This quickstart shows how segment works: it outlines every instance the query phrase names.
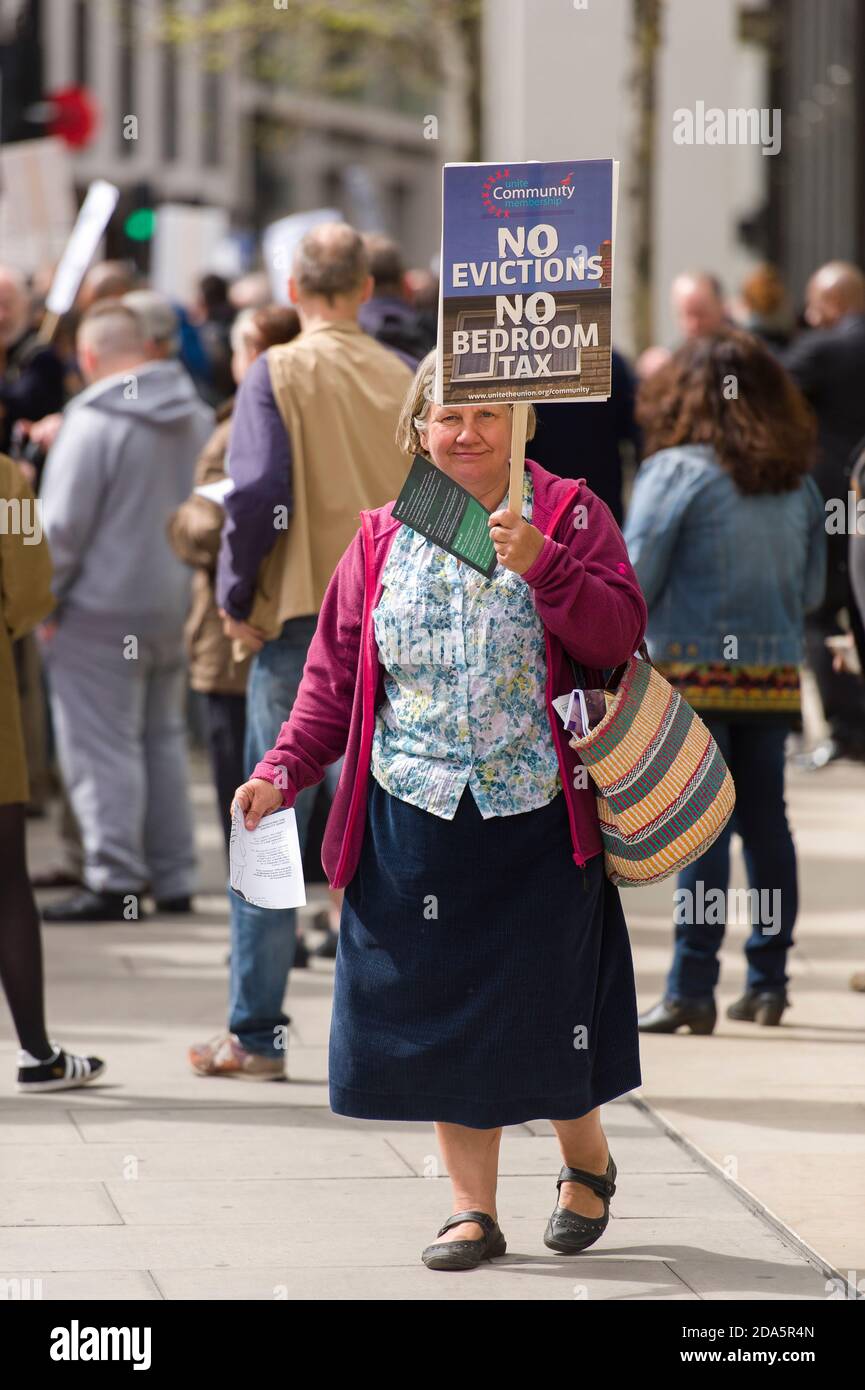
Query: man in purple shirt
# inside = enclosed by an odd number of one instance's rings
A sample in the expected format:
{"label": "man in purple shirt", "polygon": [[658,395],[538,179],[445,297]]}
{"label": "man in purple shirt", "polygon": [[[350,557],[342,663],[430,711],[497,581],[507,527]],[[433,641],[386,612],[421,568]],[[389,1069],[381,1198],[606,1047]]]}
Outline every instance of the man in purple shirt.
{"label": "man in purple shirt", "polygon": [[[292,513],[292,482],[291,443],[273,393],[266,354],[262,354],[250,369],[237,396],[232,422],[228,467],[234,486],[225,500],[226,520],[218,564],[216,598],[227,619],[226,631],[258,650],[262,644],[262,634],[246,622],[252,605],[257,575],[264,557],[276,541],[279,532],[273,527],[274,509],[282,506],[286,520]],[[413,370],[417,362],[395,343],[378,338]],[[364,313],[375,301],[371,296],[361,301],[357,317],[365,331],[371,331]]]}
{"label": "man in purple shirt", "polygon": [[227,618],[226,630],[256,651],[262,647],[262,634],[246,623],[252,605],[258,571],[265,555],[275,543],[279,534],[273,524],[276,507],[284,507],[286,520],[292,513],[291,444],[273,393],[266,354],[262,354],[249,370],[237,394],[232,423],[227,467],[234,486],[225,499],[226,520],[218,563],[216,587],[217,602]]}

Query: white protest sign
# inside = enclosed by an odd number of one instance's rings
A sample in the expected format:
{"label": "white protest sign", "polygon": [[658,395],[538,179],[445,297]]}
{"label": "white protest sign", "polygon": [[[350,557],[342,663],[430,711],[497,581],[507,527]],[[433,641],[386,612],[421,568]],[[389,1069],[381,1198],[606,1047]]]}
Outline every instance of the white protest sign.
{"label": "white protest sign", "polygon": [[56,271],[45,306],[49,312],[59,316],[69,311],[74,302],[82,280],[98,247],[118,200],[119,190],[107,181],[98,180],[91,184],[80,210],[72,233]]}
{"label": "white protest sign", "polygon": [[262,240],[262,247],[266,270],[269,276],[274,302],[289,306],[288,283],[294,252],[302,237],[314,227],[325,222],[344,221],[342,213],[334,209],[325,208],[286,216],[271,224],[265,229]]}
{"label": "white protest sign", "polygon": [[75,223],[77,204],[70,160],[64,141],[56,137],[11,143],[0,148],[0,245],[4,262],[27,274],[54,263],[62,253]]}
{"label": "white protest sign", "polygon": [[188,303],[194,293],[197,282],[208,271],[214,270],[222,254],[229,227],[228,212],[220,207],[164,203],[156,208],[150,279],[152,288],[170,300]]}

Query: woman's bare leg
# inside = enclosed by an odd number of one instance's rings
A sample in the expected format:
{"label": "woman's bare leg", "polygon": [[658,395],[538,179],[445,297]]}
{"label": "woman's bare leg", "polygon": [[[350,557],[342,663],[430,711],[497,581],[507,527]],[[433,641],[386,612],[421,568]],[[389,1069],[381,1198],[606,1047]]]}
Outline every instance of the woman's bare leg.
{"label": "woman's bare leg", "polygon": [[[567,1121],[551,1120],[556,1131],[564,1163],[568,1166],[582,1169],[603,1176],[606,1170],[610,1150],[600,1122],[600,1106],[580,1118]],[[603,1200],[583,1183],[565,1182],[559,1190],[559,1206],[587,1217],[601,1217],[604,1211]]]}
{"label": "woman's bare leg", "polygon": [[[482,1210],[497,1220],[496,1197],[499,1151],[502,1129],[477,1129],[450,1123],[434,1122],[439,1147],[451,1180],[453,1195],[452,1213],[468,1209]],[[463,1222],[445,1232],[440,1241],[481,1239],[486,1233],[477,1222]]]}

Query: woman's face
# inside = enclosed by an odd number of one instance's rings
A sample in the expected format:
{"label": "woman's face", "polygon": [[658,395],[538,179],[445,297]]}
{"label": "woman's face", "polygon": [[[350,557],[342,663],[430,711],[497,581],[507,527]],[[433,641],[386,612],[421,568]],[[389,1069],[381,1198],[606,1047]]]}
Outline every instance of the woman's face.
{"label": "woman's face", "polygon": [[436,465],[475,496],[481,498],[493,491],[504,491],[508,474],[511,434],[511,417],[509,408],[505,405],[453,406],[431,404],[426,429],[418,431],[422,446]]}

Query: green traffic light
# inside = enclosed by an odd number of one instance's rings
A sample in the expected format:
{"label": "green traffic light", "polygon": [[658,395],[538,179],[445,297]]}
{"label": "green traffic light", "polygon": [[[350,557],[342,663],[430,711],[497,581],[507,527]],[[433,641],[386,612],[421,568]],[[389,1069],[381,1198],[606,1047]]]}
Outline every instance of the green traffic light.
{"label": "green traffic light", "polygon": [[125,221],[123,229],[126,236],[133,241],[146,241],[152,238],[155,229],[156,217],[155,209],[141,208],[132,212]]}

